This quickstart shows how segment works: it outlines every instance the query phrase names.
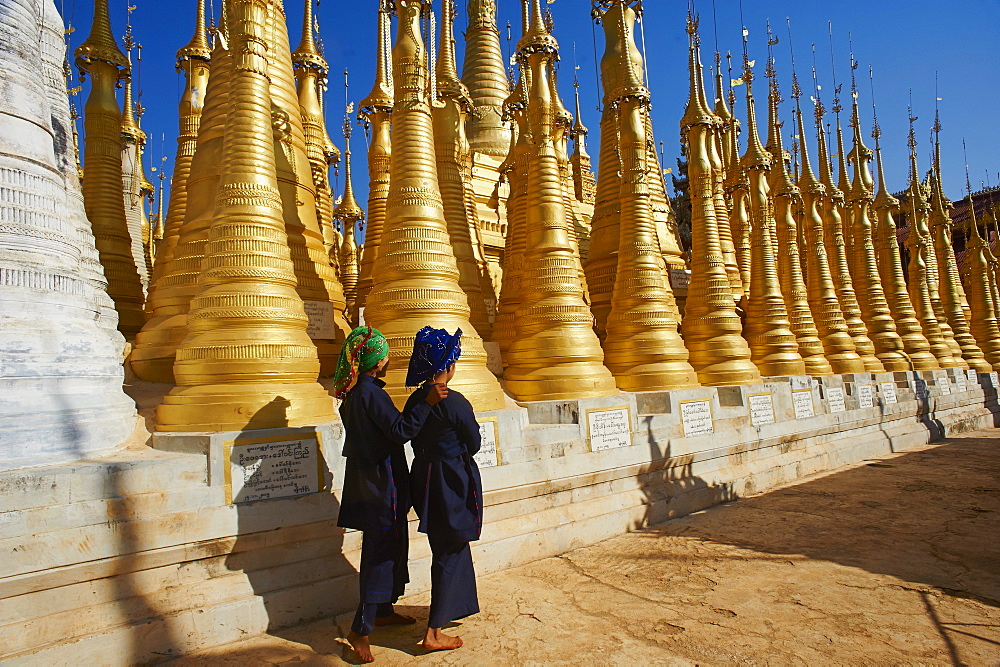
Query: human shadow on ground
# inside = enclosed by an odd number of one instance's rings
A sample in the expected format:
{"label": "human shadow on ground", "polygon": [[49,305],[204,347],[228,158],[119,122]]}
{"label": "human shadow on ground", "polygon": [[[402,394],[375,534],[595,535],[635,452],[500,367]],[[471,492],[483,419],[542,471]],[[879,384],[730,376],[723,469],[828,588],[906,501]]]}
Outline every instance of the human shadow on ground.
{"label": "human shadow on ground", "polygon": [[[255,428],[256,424],[288,423],[285,417],[291,402],[279,395],[257,412],[234,442],[238,446],[241,441],[252,442],[267,438],[294,442],[273,446],[287,448],[280,463],[269,466],[261,450],[253,450],[263,459],[246,463],[243,489],[232,498],[238,517],[237,538],[225,560],[227,570],[243,572],[253,595],[261,599],[262,606],[254,605],[248,611],[252,628],[264,621],[268,633],[280,636],[279,630],[334,616],[357,602],[357,569],[344,555],[344,530],[336,526],[340,506],[333,490],[333,475],[330,464],[319,450],[315,431],[307,428],[292,434],[277,436],[265,429]],[[274,481],[275,475],[282,476],[284,483],[300,484],[301,495],[253,500],[249,493],[268,493],[264,480]],[[287,464],[288,459],[308,458],[319,453],[319,489],[309,487],[310,479],[297,479],[304,470],[295,470]],[[251,662],[266,659],[254,649],[226,653],[227,659],[242,653]],[[317,648],[317,653],[342,656],[344,647],[330,643]],[[330,631],[331,643],[338,633],[331,624]],[[340,453],[327,449],[326,455],[332,457]],[[262,610],[267,619],[259,618]]]}

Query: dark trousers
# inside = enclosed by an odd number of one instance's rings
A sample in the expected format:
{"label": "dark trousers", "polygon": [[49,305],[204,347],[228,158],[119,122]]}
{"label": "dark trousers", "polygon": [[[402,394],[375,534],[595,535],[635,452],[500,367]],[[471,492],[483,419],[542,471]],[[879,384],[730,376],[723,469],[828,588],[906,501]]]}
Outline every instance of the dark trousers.
{"label": "dark trousers", "polygon": [[392,604],[403,594],[408,578],[407,560],[408,556],[408,538],[405,524],[389,530],[371,530],[363,532],[359,581],[360,585],[360,601],[351,630],[365,636],[372,634],[375,619],[393,615]]}
{"label": "dark trousers", "polygon": [[470,546],[467,541],[456,541],[429,536],[429,541],[432,552],[431,577],[432,588],[428,627],[438,629],[451,622],[479,612],[479,608],[475,575]]}

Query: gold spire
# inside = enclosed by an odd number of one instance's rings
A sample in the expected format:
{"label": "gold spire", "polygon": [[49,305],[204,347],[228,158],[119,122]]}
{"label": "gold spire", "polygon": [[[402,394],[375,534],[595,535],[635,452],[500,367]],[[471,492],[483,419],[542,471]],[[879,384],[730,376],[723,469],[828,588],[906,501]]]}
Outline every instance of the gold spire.
{"label": "gold spire", "polygon": [[[826,189],[827,195],[820,204],[824,230],[824,244],[829,257],[830,271],[843,316],[857,353],[862,359],[866,372],[875,373],[884,372],[884,367],[875,355],[874,345],[868,335],[867,328],[862,318],[850,272],[844,232],[845,222],[843,216],[846,209],[844,192],[833,182],[831,163],[829,159],[826,134],[823,130],[824,109],[818,97],[815,109],[815,126],[817,137],[820,179]],[[837,91],[835,92],[832,109],[838,114],[842,109]],[[834,91],[840,90],[834,80]]]}
{"label": "gold spire", "polygon": [[688,14],[690,88],[686,111],[681,122],[682,131],[686,139],[692,211],[692,270],[685,315],[682,324],[685,342],[690,354],[690,361],[703,385],[748,384],[761,381],[759,371],[751,360],[750,349],[741,335],[741,323],[732,298],[732,291],[720,242],[720,224],[714,199],[714,167],[710,159],[717,118],[709,109],[705,99],[699,50],[698,20]]}
{"label": "gold spire", "polygon": [[[827,356],[834,373],[853,373],[864,372],[865,365],[855,347],[837,297],[825,243],[824,221],[821,212],[826,196],[826,188],[816,177],[812,169],[803,114],[800,105],[801,92],[794,68],[792,75],[793,98],[796,102],[797,127],[801,152],[801,169],[798,182],[803,204],[802,235],[809,248],[806,258],[806,274],[807,292],[811,311]],[[816,117],[821,119],[823,110],[817,96],[816,101]]]}
{"label": "gold spire", "polygon": [[355,309],[355,302],[357,294],[358,272],[359,267],[358,250],[355,239],[355,231],[356,225],[363,222],[365,214],[356,201],[353,190],[350,141],[351,137],[351,124],[349,118],[345,116],[343,131],[345,143],[344,159],[345,179],[344,194],[333,212],[333,218],[341,223],[344,231],[342,244],[333,250],[339,254],[337,258],[340,270],[340,278],[344,291],[346,303],[345,311],[352,325],[356,326],[356,321],[352,320]]}
{"label": "gold spire", "polygon": [[910,299],[932,353],[943,368],[952,367],[968,368],[968,364],[961,356],[961,349],[955,341],[943,310],[938,292],[938,274],[936,256],[928,225],[929,206],[924,189],[919,178],[916,148],[917,144],[913,124],[912,108],[908,107],[909,128],[908,141],[910,164],[910,181],[907,196],[909,212],[909,232],[906,243],[910,255],[908,269],[908,287]]}
{"label": "gold spire", "polygon": [[226,121],[222,174],[197,294],[191,303],[188,335],[178,350],[175,371],[177,385],[158,408],[159,431],[208,431],[253,429],[314,424],[334,419],[333,401],[317,380],[319,369],[316,348],[306,333],[308,319],[296,290],[297,278],[289,251],[272,134],[270,67],[266,38],[270,14],[266,0],[228,0],[233,71],[230,90],[234,110]]}
{"label": "gold spire", "polygon": [[477,411],[503,407],[504,397],[499,383],[486,367],[486,353],[481,339],[470,322],[468,299],[458,283],[459,274],[450,239],[437,177],[426,47],[422,39],[420,22],[430,3],[423,0],[396,0],[399,27],[392,51],[394,78],[395,111],[393,118],[391,175],[382,244],[375,274],[375,284],[367,303],[366,319],[387,336],[393,361],[387,377],[390,395],[401,405],[409,394],[403,383],[415,333],[424,326],[431,325],[453,330],[461,328],[464,334],[461,369],[452,384],[468,398]]}
{"label": "gold spire", "polygon": [[374,269],[380,250],[387,200],[390,184],[390,171],[392,148],[391,134],[393,105],[392,63],[390,57],[390,18],[393,11],[393,0],[380,0],[378,12],[378,31],[376,55],[377,62],[375,82],[371,94],[360,103],[360,115],[371,130],[371,136],[367,156],[369,176],[368,219],[360,268],[355,309],[350,318],[358,323],[362,320],[362,313],[373,285]]}
{"label": "gold spire", "polygon": [[121,136],[122,119],[114,92],[116,81],[129,75],[128,62],[116,43],[111,30],[107,0],[95,0],[94,17],[90,35],[76,50],[76,63],[82,75],[90,74],[92,82],[84,113],[85,141],[84,160],[87,167],[82,186],[87,217],[91,222],[100,259],[108,281],[108,294],[114,302],[119,318],[118,328],[128,340],[134,338],[144,323],[142,286],[137,264],[131,248],[131,239],[125,215],[122,173]]}
{"label": "gold spire", "polygon": [[469,119],[467,131],[472,151],[499,157],[505,156],[511,142],[510,130],[503,120],[503,106],[510,88],[505,69],[500,42],[500,36],[496,21],[496,0],[468,0],[468,27],[465,34],[466,49],[462,80],[466,85],[475,108]]}
{"label": "gold spire", "polygon": [[[930,350],[931,346],[923,332],[907,291],[898,245],[894,215],[899,209],[899,200],[890,194],[886,186],[880,141],[881,131],[876,118],[874,118],[872,135],[875,140],[875,150],[878,178],[878,189],[874,199],[874,207],[877,215],[876,232],[877,253],[879,274],[888,305],[907,354],[914,370],[940,370],[940,364]],[[933,318],[933,314],[929,312],[928,317]]]}
{"label": "gold spire", "polygon": [[473,235],[478,233],[480,225],[475,206],[466,206],[471,197],[472,156],[465,132],[466,121],[473,109],[468,90],[458,77],[455,59],[455,42],[453,34],[454,13],[454,0],[443,0],[440,33],[440,44],[435,74],[438,99],[432,107],[437,173],[451,245],[459,272],[459,284],[466,295],[470,310],[470,322],[484,339],[490,339],[492,329],[482,287],[486,262],[476,256],[478,248]]}
{"label": "gold spire", "polygon": [[[215,203],[223,152],[224,128],[228,112],[229,88],[232,66],[231,52],[223,47],[224,40],[217,38],[209,63],[195,56],[179,62],[186,75],[187,84],[180,103],[180,134],[167,216],[163,254],[154,268],[154,281],[150,299],[150,317],[138,335],[130,360],[133,371],[143,380],[164,383],[174,382],[173,366],[177,349],[186,336],[189,305],[195,293]],[[222,28],[227,24],[224,4],[220,20]]]}
{"label": "gold spire", "polygon": [[875,354],[888,372],[911,370],[911,366],[888,304],[878,269],[870,211],[873,201],[871,186],[872,180],[868,165],[873,153],[863,144],[854,71],[857,65],[852,56],[852,118],[851,123],[854,135],[854,145],[850,155],[854,165],[854,178],[846,195],[851,208],[853,268],[852,276],[862,315],[875,348]]}
{"label": "gold spire", "polygon": [[211,49],[207,38],[205,16],[205,0],[197,0],[196,20],[194,33],[190,42],[185,46],[178,50],[176,56],[179,69],[182,63],[192,59],[196,60],[207,61],[211,59]]}
{"label": "gold spire", "polygon": [[618,258],[604,349],[606,365],[614,375],[618,388],[629,391],[665,390],[697,385],[697,377],[687,360],[688,353],[678,333],[679,314],[664,271],[663,259],[658,250],[653,219],[651,186],[646,164],[648,143],[646,116],[649,112],[650,94],[641,81],[641,58],[634,44],[635,11],[622,0],[614,0],[601,17],[606,39],[606,55],[601,68],[618,68],[618,75],[604,80],[619,83],[617,89],[605,89],[606,111],[615,108],[618,123],[621,218]]}
{"label": "gold spire", "polygon": [[591,312],[584,299],[579,260],[572,247],[569,210],[560,176],[554,124],[556,107],[549,78],[551,60],[558,57],[558,44],[544,25],[538,0],[531,0],[529,28],[518,44],[517,58],[527,95],[523,129],[531,138],[524,155],[526,168],[523,174],[515,171],[514,176],[525,180],[526,239],[521,282],[522,297],[514,318],[515,335],[507,350],[508,365],[504,373],[506,388],[518,400],[543,400],[608,395],[615,392],[614,378],[603,364],[603,355],[597,336],[593,333]]}
{"label": "gold spire", "polygon": [[993,279],[989,248],[979,232],[975,211],[975,203],[972,196],[967,177],[967,199],[969,203],[971,236],[966,246],[966,256],[969,267],[969,300],[972,313],[970,329],[986,359],[994,369],[1000,367],[1000,327],[995,306]]}
{"label": "gold spire", "polygon": [[317,48],[314,37],[313,0],[305,0],[304,5],[302,35],[299,46],[291,55],[297,83],[298,103],[302,121],[306,152],[311,169],[312,183],[315,189],[316,216],[321,230],[326,251],[338,253],[340,249],[335,244],[333,236],[333,197],[329,180],[328,144],[332,145],[327,131],[322,104],[322,93],[328,74],[328,64]]}
{"label": "gold spire", "polygon": [[596,182],[592,169],[591,157],[587,151],[586,138],[589,133],[588,128],[583,124],[580,103],[579,80],[574,76],[575,118],[575,122],[571,130],[570,135],[574,144],[574,149],[570,159],[573,168],[574,194],[577,200],[591,205],[595,203],[596,187]]}
{"label": "gold spire", "polygon": [[744,37],[744,67],[743,76],[746,87],[747,121],[747,148],[739,165],[748,175],[747,201],[749,205],[750,239],[751,246],[749,291],[746,303],[746,322],[743,334],[749,344],[752,359],[763,376],[780,376],[803,375],[806,371],[805,364],[799,352],[796,337],[792,332],[779,282],[772,239],[775,223],[769,206],[766,177],[772,166],[772,159],[761,143],[758,132],[752,86],[754,74],[746,52],[746,37]]}

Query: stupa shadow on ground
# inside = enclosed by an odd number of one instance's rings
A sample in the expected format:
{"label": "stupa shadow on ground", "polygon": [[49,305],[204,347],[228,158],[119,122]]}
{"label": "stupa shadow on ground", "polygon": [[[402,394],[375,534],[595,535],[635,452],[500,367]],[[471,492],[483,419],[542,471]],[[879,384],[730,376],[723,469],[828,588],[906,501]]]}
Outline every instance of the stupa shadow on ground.
{"label": "stupa shadow on ground", "polygon": [[[418,645],[428,599],[426,592],[406,597],[400,609],[418,618],[416,626],[377,631],[373,638],[378,664],[515,664],[534,661],[549,664],[731,664],[735,662],[833,664],[993,664],[1000,649],[1000,530],[996,517],[1000,511],[998,437],[985,430],[906,453],[872,459],[765,494],[727,503],[646,529],[480,579],[481,612],[455,629],[467,642],[461,651],[423,656]],[[340,640],[347,616],[295,628],[181,659],[178,664],[342,664],[355,658]]]}

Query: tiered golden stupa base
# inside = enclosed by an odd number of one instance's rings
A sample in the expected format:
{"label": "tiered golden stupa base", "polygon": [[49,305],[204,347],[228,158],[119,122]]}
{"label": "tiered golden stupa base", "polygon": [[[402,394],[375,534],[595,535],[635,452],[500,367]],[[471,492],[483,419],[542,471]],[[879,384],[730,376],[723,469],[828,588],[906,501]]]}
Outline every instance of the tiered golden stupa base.
{"label": "tiered golden stupa base", "polygon": [[187,331],[186,327],[187,313],[165,317],[154,326],[145,328],[137,334],[135,346],[128,360],[129,366],[138,377],[147,382],[166,383],[174,382],[173,368],[175,360],[176,351],[183,341]]}
{"label": "tiered golden stupa base", "polygon": [[232,384],[185,387],[178,386],[169,393],[157,410],[157,430],[168,432],[204,432],[306,426],[335,420],[334,400],[318,382],[302,383],[255,383],[247,385]]}

